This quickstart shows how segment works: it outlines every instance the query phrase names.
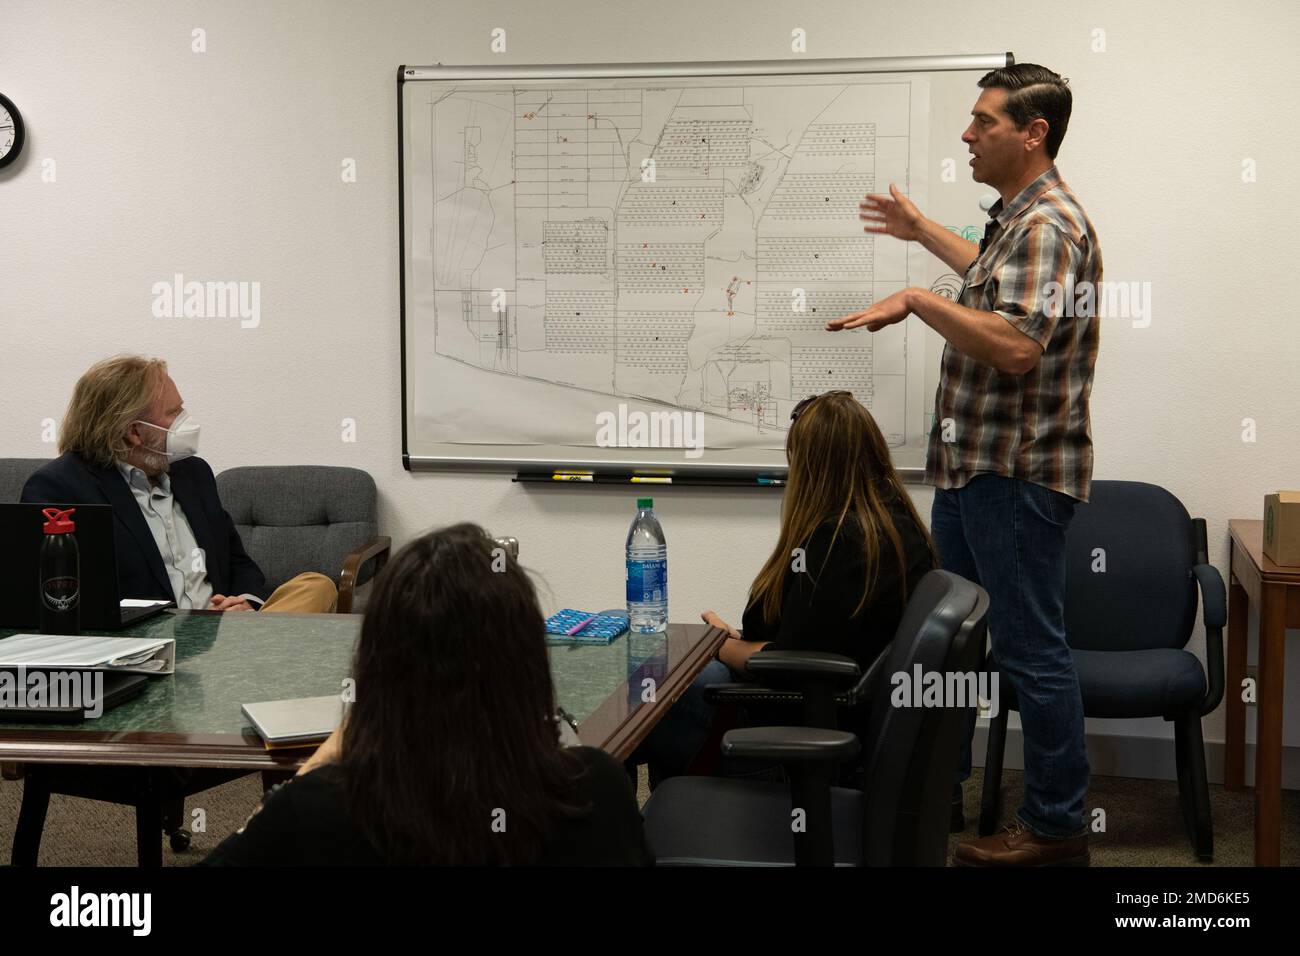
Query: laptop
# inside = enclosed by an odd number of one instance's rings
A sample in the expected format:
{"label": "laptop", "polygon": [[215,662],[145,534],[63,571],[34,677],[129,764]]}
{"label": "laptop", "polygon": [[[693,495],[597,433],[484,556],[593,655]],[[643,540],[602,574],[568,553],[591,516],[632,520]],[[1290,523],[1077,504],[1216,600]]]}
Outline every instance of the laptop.
{"label": "laptop", "polygon": [[341,723],[344,707],[341,695],[336,693],[327,696],[245,704],[241,709],[244,716],[249,720],[267,748],[301,746],[323,742]]}
{"label": "laptop", "polygon": [[[28,723],[74,723],[89,718],[86,712],[87,706],[91,701],[70,701],[59,704],[34,705],[29,702],[19,707],[16,700],[10,700],[0,697],[0,721]],[[118,705],[139,695],[146,689],[149,679],[147,675],[131,673],[126,674],[102,672],[102,695],[97,703],[104,713]],[[17,675],[12,671],[8,671],[11,679],[17,681]]]}
{"label": "laptop", "polygon": [[80,626],[83,631],[113,631],[139,622],[172,606],[173,602],[147,602],[138,606],[122,607],[123,600],[131,595],[119,595],[118,586],[113,508],[106,504],[0,503],[0,627],[34,632],[40,625],[39,562],[46,520],[42,510],[49,507],[76,508],[73,519],[78,547],[81,579],[80,606]]}

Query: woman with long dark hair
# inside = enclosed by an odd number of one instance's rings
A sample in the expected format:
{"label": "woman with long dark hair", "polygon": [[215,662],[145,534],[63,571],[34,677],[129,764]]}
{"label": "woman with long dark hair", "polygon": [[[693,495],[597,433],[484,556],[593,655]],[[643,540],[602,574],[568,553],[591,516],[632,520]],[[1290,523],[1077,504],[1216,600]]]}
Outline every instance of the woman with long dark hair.
{"label": "woman with long dark hair", "polygon": [[620,764],[598,749],[561,747],[541,609],[528,576],[513,560],[494,560],[492,540],[476,525],[460,524],[421,536],[398,553],[378,577],[364,617],[355,660],[356,697],[342,725],[292,780],[271,794],[243,830],[226,839],[205,862],[220,864],[644,864],[650,861],[634,796]]}
{"label": "woman with long dark hair", "polygon": [[707,739],[715,714],[702,695],[706,685],[743,679],[748,658],[767,649],[795,649],[833,652],[852,657],[865,670],[890,643],[915,584],[938,563],[934,546],[891,461],[888,444],[871,414],[848,391],[834,391],[805,399],[793,408],[786,443],[788,469],[776,546],[754,580],[743,616],[743,631],[737,631],[711,610],[703,613],[702,619],[729,632],[715,662],[710,663],[629,762],[648,762],[652,787],[665,777],[685,772]]}

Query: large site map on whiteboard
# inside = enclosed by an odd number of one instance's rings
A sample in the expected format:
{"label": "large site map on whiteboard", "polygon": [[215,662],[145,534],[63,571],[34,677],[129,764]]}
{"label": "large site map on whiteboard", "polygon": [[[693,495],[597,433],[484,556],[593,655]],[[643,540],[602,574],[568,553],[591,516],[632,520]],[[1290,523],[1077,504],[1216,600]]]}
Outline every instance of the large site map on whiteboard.
{"label": "large site map on whiteboard", "polygon": [[[791,406],[807,394],[847,389],[872,411],[891,446],[919,443],[928,402],[923,394],[923,328],[915,317],[881,332],[825,332],[824,323],[909,285],[928,285],[939,270],[917,245],[864,234],[858,215],[861,198],[897,182],[924,210],[929,86],[925,77],[892,79],[859,75],[420,84],[408,92],[414,140],[406,153],[411,274],[407,277],[418,349],[442,371],[415,382],[416,410],[436,420],[438,441],[593,446],[593,412],[630,407],[704,412],[706,447],[782,449]],[[535,383],[552,386],[540,402]]]}

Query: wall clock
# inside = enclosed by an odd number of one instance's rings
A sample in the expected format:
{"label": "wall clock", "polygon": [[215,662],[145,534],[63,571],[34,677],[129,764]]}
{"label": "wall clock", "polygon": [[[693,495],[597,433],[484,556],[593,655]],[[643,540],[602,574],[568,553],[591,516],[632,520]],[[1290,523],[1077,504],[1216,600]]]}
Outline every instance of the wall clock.
{"label": "wall clock", "polygon": [[4,95],[0,93],[0,169],[17,159],[24,145],[25,133],[23,122],[17,107]]}

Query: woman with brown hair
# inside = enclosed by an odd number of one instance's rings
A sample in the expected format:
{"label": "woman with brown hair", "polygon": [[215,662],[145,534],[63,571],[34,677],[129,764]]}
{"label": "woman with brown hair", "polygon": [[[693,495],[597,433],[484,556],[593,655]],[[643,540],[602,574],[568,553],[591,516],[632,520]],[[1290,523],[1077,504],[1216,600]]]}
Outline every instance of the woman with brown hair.
{"label": "woman with brown hair", "polygon": [[633,757],[631,763],[649,762],[652,787],[665,777],[685,772],[707,739],[715,711],[702,697],[706,685],[742,679],[751,655],[776,648],[832,652],[852,657],[865,670],[890,643],[912,590],[924,574],[938,565],[933,544],[892,464],[888,446],[873,417],[848,391],[834,391],[800,401],[793,410],[786,441],[788,469],[776,546],[753,582],[743,617],[743,631],[736,631],[713,611],[704,612],[702,619],[729,632],[716,661],[706,668]]}
{"label": "woman with brown hair", "polygon": [[491,539],[475,524],[460,524],[422,536],[401,550],[378,576],[363,622],[353,672],[357,694],[341,726],[291,781],[272,793],[243,829],[225,840],[205,862],[212,864],[640,865],[650,863],[635,798],[620,764],[598,749],[561,747],[542,614],[529,576],[511,559],[502,570],[493,556]]}

